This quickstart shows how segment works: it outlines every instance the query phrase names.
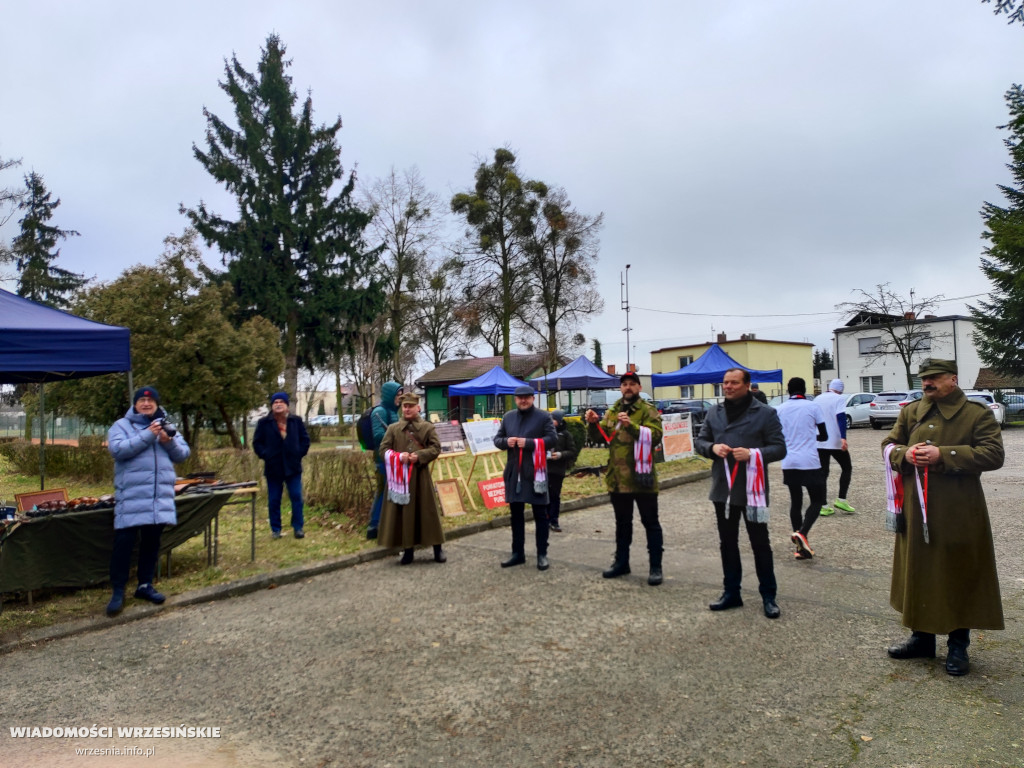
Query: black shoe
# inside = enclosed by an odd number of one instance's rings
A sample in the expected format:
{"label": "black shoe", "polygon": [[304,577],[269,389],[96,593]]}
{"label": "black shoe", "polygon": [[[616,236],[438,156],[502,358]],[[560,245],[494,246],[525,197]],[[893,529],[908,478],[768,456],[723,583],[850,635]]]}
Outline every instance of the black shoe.
{"label": "black shoe", "polygon": [[165,596],[157,591],[151,584],[141,584],[134,593],[134,598],[142,599],[158,605],[165,602]]}
{"label": "black shoe", "polygon": [[723,592],[719,599],[709,604],[708,608],[712,611],[720,611],[743,606],[743,601],[738,593]]}
{"label": "black shoe", "polygon": [[125,593],[123,589],[115,589],[109,602],[106,608],[106,614],[109,616],[114,616],[118,614],[123,610]]}
{"label": "black shoe", "polygon": [[774,598],[767,597],[763,599],[764,614],[767,618],[772,619],[780,618],[781,612]]}
{"label": "black shoe", "polygon": [[648,579],[648,584],[652,586],[656,586],[663,583],[663,575],[661,567],[651,566]]}
{"label": "black shoe", "polygon": [[303,529],[295,529],[294,532],[294,537],[297,539],[303,539],[305,536]]}
{"label": "black shoe", "polygon": [[524,564],[526,561],[525,554],[521,553],[513,553],[509,559],[501,562],[501,567],[506,568]]}
{"label": "black shoe", "polygon": [[374,527],[367,528],[366,536],[367,540],[374,540],[378,538],[378,528]]}
{"label": "black shoe", "polygon": [[562,532],[562,530],[558,523],[550,523],[549,525],[549,529],[554,532]]}
{"label": "black shoe", "polygon": [[399,565],[407,565],[412,563],[414,559],[414,549],[405,549],[399,562]]}
{"label": "black shoe", "polygon": [[280,531],[272,531],[272,538],[275,539],[280,539],[282,535]]}
{"label": "black shoe", "polygon": [[960,645],[950,645],[949,647],[945,665],[946,672],[952,676],[959,676],[966,675],[969,671],[969,659],[967,649]]}
{"label": "black shoe", "polygon": [[609,569],[602,572],[602,577],[606,579],[611,579],[630,574],[631,572],[628,561],[621,560],[616,557]]}
{"label": "black shoe", "polygon": [[537,568],[539,571],[543,571],[547,570],[550,566],[549,561],[546,555],[538,554],[537,559]]}
{"label": "black shoe", "polygon": [[934,634],[919,632],[915,631],[904,643],[889,647],[887,651],[889,656],[894,659],[935,658],[935,638]]}
{"label": "black shoe", "polygon": [[447,560],[447,558],[441,546],[442,545],[434,545],[434,561],[438,563],[445,563]]}

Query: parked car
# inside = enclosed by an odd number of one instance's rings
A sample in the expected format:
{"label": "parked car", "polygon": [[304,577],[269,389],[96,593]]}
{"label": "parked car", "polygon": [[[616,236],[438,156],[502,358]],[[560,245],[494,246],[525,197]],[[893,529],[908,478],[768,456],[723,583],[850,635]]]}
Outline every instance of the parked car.
{"label": "parked car", "polygon": [[1014,419],[1018,419],[1024,416],[1024,394],[1004,394],[1003,401],[1005,408],[1005,417],[1007,420]]}
{"label": "parked car", "polygon": [[922,398],[923,394],[922,390],[910,390],[888,391],[877,394],[869,406],[869,420],[873,429],[880,430],[885,426],[894,424],[898,417],[900,410],[905,406]]}
{"label": "parked car", "polygon": [[709,410],[714,404],[706,400],[689,399],[685,400],[662,401],[667,403],[661,410],[661,414],[686,413],[690,414],[692,425],[697,426],[702,424]]}
{"label": "parked car", "polygon": [[846,401],[845,410],[846,414],[847,430],[857,425],[866,426],[870,423],[870,405],[875,399],[876,395],[873,393],[862,393],[850,394]]}
{"label": "parked car", "polygon": [[969,391],[964,391],[967,398],[981,403],[992,410],[997,423],[1001,426],[1004,424],[1005,420],[1006,409],[1002,403],[997,402],[991,392]]}

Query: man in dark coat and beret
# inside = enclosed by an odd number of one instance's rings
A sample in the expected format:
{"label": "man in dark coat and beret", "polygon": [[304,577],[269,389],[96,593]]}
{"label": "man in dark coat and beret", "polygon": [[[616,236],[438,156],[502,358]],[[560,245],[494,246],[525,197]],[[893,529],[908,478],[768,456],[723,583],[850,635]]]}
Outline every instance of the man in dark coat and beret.
{"label": "man in dark coat and beret", "polygon": [[553,421],[548,413],[534,407],[534,390],[528,386],[519,386],[514,391],[516,409],[505,414],[494,438],[495,447],[507,451],[507,461],[504,473],[505,498],[510,508],[512,536],[512,557],[501,563],[503,568],[525,563],[525,505],[529,502],[533,511],[535,525],[538,571],[550,568],[547,556],[549,534],[548,517],[549,496],[547,491],[546,452],[556,445],[557,438]]}
{"label": "man in dark coat and beret", "polygon": [[890,595],[891,606],[902,614],[902,623],[913,631],[909,639],[887,650],[893,659],[934,658],[937,634],[948,634],[946,672],[957,677],[969,671],[968,647],[970,629],[1004,629],[1004,624],[991,528],[980,473],[1001,468],[1005,456],[1000,430],[990,409],[967,398],[959,387],[956,361],[933,359],[922,362],[919,372],[925,397],[902,408],[893,429],[882,443],[890,485],[888,527],[896,532]]}

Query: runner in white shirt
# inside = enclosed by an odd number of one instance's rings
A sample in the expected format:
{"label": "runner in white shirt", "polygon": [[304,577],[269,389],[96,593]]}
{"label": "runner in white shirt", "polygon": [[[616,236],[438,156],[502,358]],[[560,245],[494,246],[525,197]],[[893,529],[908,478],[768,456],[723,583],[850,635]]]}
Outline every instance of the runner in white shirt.
{"label": "runner in white shirt", "polygon": [[[847,423],[846,418],[846,396],[842,394],[844,390],[844,382],[840,379],[833,379],[829,385],[829,391],[821,394],[813,402],[820,407],[826,419],[826,425],[829,436],[818,448],[823,480],[826,486],[825,494],[827,500],[827,488],[831,459],[835,459],[841,469],[838,497],[834,503],[834,507],[847,513],[852,513],[856,510],[846,499],[852,478],[852,465],[846,438]],[[821,511],[822,517],[835,513],[831,507],[824,506]]]}
{"label": "runner in white shirt", "polygon": [[[777,410],[782,426],[788,453],[781,463],[784,482],[789,489],[791,498],[790,515],[794,531],[791,538],[797,548],[794,556],[798,559],[811,559],[814,554],[807,537],[826,499],[818,452],[818,443],[826,439],[828,435],[824,416],[816,403],[806,399],[806,383],[802,378],[794,377],[786,384],[790,397]],[[804,487],[808,489],[809,505],[806,512],[802,513]]]}

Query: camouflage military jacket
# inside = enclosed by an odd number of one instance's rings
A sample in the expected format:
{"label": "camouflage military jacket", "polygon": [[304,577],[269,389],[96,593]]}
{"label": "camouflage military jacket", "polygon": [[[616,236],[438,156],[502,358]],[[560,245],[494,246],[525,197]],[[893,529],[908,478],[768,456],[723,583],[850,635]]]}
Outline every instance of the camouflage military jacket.
{"label": "camouflage military jacket", "polygon": [[[662,424],[660,415],[654,406],[640,399],[628,406],[620,399],[609,408],[604,417],[598,424],[588,424],[588,440],[594,443],[604,443],[608,437],[609,458],[605,476],[606,485],[611,493],[657,493],[659,489],[655,464],[652,469],[655,476],[653,486],[645,488],[638,486],[634,481],[634,442],[638,438],[640,426],[648,427],[652,434],[652,449],[662,442]],[[631,424],[618,429],[618,414],[622,411],[628,411]],[[599,424],[605,435],[598,428]]]}

